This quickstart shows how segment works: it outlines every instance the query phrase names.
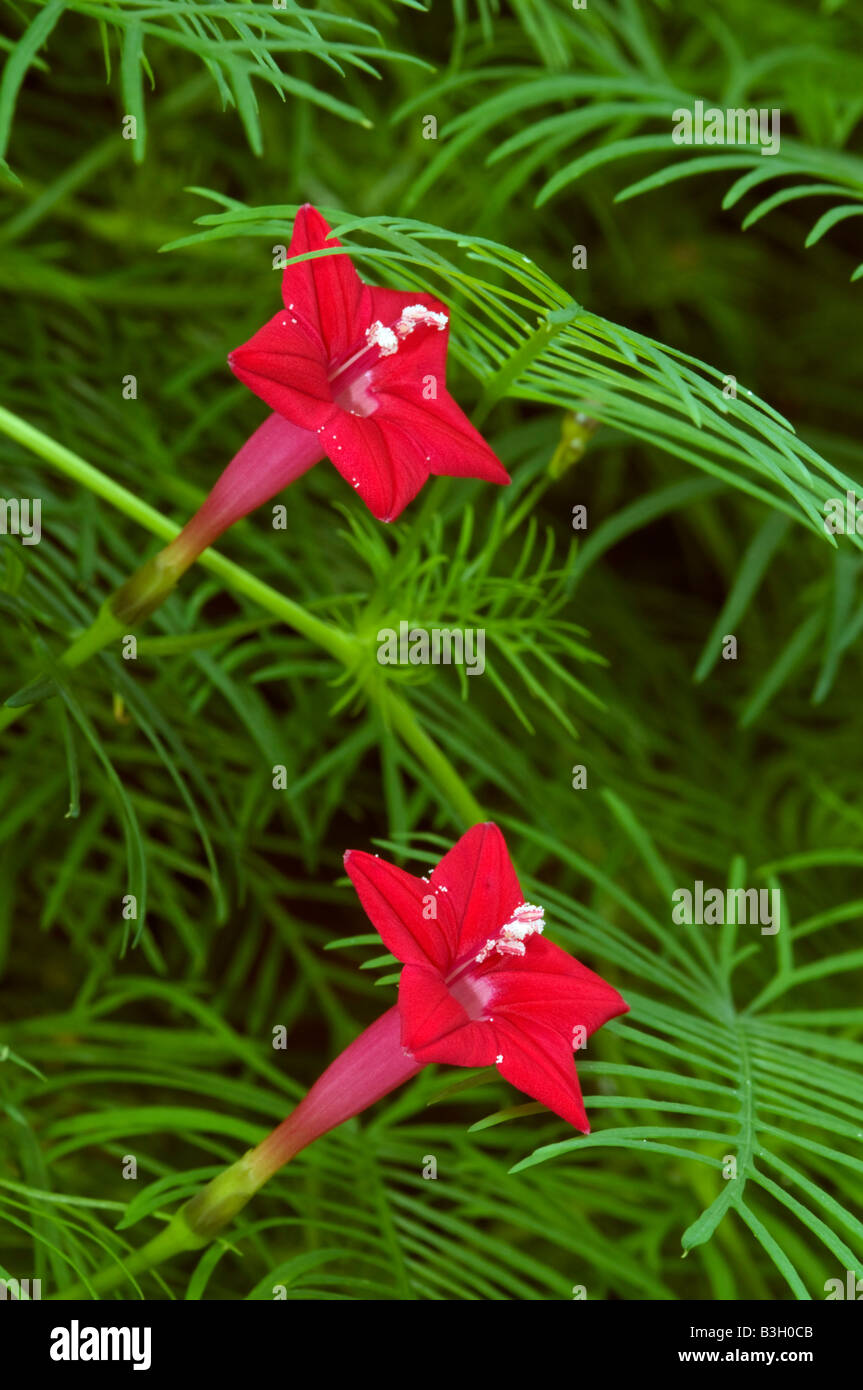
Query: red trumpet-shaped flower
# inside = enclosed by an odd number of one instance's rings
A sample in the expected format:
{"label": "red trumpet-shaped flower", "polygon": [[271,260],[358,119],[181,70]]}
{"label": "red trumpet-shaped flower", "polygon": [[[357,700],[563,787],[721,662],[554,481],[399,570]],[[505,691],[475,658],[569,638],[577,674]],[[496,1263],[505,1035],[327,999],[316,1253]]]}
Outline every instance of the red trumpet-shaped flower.
{"label": "red trumpet-shaped flower", "polygon": [[[340,246],[320,213],[308,204],[297,213],[288,255],[330,252],[285,268],[282,289],[284,308],[227,359],[234,373],[291,426],[310,433],[379,520],[395,519],[431,474],[477,477],[499,484],[510,481],[503,467],[445,388],[449,317],[446,306],[427,295],[366,286],[345,254],[332,254]],[[293,436],[286,430],[286,458],[295,446]]]}
{"label": "red trumpet-shaped flower", "polygon": [[475,1067],[495,1064],[501,1075],[582,1131],[589,1130],[573,1058],[573,1047],[627,1008],[618,991],[543,936],[544,909],[525,902],[501,832],[493,823],[475,826],[444,857],[426,881],[366,853],[348,853],[345,865],[366,911],[389,950],[403,962],[398,1001],[402,1047],[421,1065],[433,1062]]}
{"label": "red trumpet-shaped flower", "polygon": [[428,295],[372,287],[363,283],[319,212],[307,204],[296,215],[289,255],[323,253],[285,268],[282,290],[285,306],[246,343],[228,355],[234,374],[274,409],[225,468],[202,506],[170,544],[151,559],[108,602],[108,612],[126,628],[153,612],[197,558],[231,525],[269,500],[327,455],[379,520],[395,520],[431,474],[481,478],[501,485],[510,482],[505,469],[445,388],[449,317],[446,306]]}
{"label": "red trumpet-shaped flower", "polygon": [[[362,1033],[326,1069],[293,1112],[259,1144],[214,1178],[133,1260],[134,1269],[144,1269],[178,1251],[201,1248],[222,1230],[276,1171],[316,1139],[379,1100],[431,1062],[470,1066],[495,1065],[504,1077],[585,1133],[589,1130],[572,1054],[574,1044],[629,1008],[614,988],[543,937],[543,909],[524,900],[502,836],[495,824],[476,825],[445,855],[429,878],[418,878],[365,852],[347,852],[344,862],[364,907],[389,950],[403,962],[398,1002]],[[105,1288],[118,1281],[111,1271],[99,1281]]]}
{"label": "red trumpet-shaped flower", "polygon": [[255,1187],[316,1138],[366,1108],[433,1062],[471,1067],[494,1065],[505,1078],[585,1133],[590,1131],[572,1054],[585,1038],[629,1007],[613,987],[543,936],[543,909],[525,902],[501,832],[494,824],[481,824],[466,833],[425,880],[365,852],[348,851],[344,862],[365,910],[389,950],[403,963],[397,1004],[370,1026],[329,1066],[292,1114],[243,1161]]}

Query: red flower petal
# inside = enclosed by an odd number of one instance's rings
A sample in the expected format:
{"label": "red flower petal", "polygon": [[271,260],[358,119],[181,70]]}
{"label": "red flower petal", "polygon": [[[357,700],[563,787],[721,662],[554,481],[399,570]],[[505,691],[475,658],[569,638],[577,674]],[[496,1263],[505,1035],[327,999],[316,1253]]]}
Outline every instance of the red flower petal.
{"label": "red flower petal", "polygon": [[524,899],[502,833],[496,825],[490,822],[472,827],[443,858],[431,874],[431,887],[441,890],[437,896],[446,898],[458,924],[458,937],[455,956],[461,958],[486,943],[511,916],[513,911]]}
{"label": "red flower petal", "polygon": [[411,964],[405,966],[400,979],[398,1006],[402,1016],[402,1045],[414,1056],[415,1060],[424,1064],[432,1062],[470,1067],[490,1066],[494,1063],[497,1052],[494,1030],[489,1023],[470,1020],[465,1010],[452,995],[439,971],[429,965]]}
{"label": "red flower petal", "polygon": [[402,433],[418,441],[422,447],[425,467],[431,474],[478,478],[501,485],[509,484],[510,477],[492,450],[449,394],[442,387],[436,400],[424,401],[420,395],[426,373],[422,372],[411,384],[411,395],[395,395],[389,389],[377,392],[381,404],[380,409],[372,418],[378,421],[382,430],[391,430],[398,425]]}
{"label": "red flower petal", "polygon": [[[372,389],[380,404],[375,417],[384,428],[395,424],[422,444],[422,457],[431,473],[480,478],[499,484],[509,484],[510,478],[502,464],[446,389],[446,366],[449,341],[449,322],[444,330],[423,326],[402,340],[396,352],[377,363],[374,369]],[[394,321],[409,303],[420,304],[431,311],[449,316],[446,306],[429,295],[414,295],[370,288],[374,316],[385,324]]]}
{"label": "red flower petal", "polygon": [[435,901],[435,910],[447,923],[443,931],[439,920],[424,916],[424,910],[433,892],[432,885],[373,855],[359,851],[348,851],[344,857],[345,868],[357,892],[364,909],[389,951],[405,964],[432,965],[439,970],[446,970],[450,959],[448,940],[455,932],[448,904]]}
{"label": "red flower petal", "polygon": [[320,434],[322,446],[341,475],[355,490],[378,520],[386,522],[394,520],[419,491],[429,476],[429,467],[422,460],[422,446],[415,429],[412,434],[383,418],[381,412],[365,417],[339,411]]}
{"label": "red flower petal", "polygon": [[[368,289],[363,283],[348,257],[348,253],[323,256],[295,265],[287,265],[283,274],[282,293],[286,309],[297,317],[308,332],[320,341],[329,362],[346,354],[355,344],[358,320],[365,319],[364,328],[370,325]],[[288,257],[341,246],[340,242],[331,236],[329,226],[319,211],[307,203],[297,211]]]}
{"label": "red flower petal", "polygon": [[494,1027],[502,1060],[496,1064],[500,1074],[518,1089],[545,1105],[585,1134],[590,1130],[571,1049],[558,1032],[537,1022],[532,1022],[529,1031],[495,1015]]}
{"label": "red flower petal", "polygon": [[283,310],[261,327],[252,338],[229,354],[228,363],[237,378],[276,411],[294,424],[304,429],[315,430],[336,413],[328,380],[326,359],[313,338],[298,324],[293,324],[287,311]]}
{"label": "red flower petal", "polygon": [[536,1019],[559,1032],[571,1050],[573,1028],[585,1027],[587,1037],[612,1019],[628,1011],[629,1007],[612,986],[551,941],[535,936],[530,940],[524,957],[507,957],[489,975],[493,982],[494,1018],[506,1018],[519,1027],[531,1027]]}

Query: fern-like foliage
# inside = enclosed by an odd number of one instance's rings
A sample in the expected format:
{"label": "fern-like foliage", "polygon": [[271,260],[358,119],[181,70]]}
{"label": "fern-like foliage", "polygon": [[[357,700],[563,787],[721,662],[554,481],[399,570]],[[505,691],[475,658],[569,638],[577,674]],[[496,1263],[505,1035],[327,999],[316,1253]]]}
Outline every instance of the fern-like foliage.
{"label": "fern-like foliage", "polygon": [[[467,300],[455,319],[459,332],[458,356],[485,387],[476,418],[484,420],[495,401],[507,397],[580,411],[687,460],[710,474],[784,510],[826,539],[823,503],[854,482],[795,437],[792,425],[744,387],[730,396],[724,391],[722,372],[598,316],[577,303],[529,258],[500,244],[448,231],[427,223],[383,218],[355,219],[330,211],[334,231],[361,264],[383,269],[389,277],[439,294],[458,309],[461,296]],[[256,209],[233,208],[198,219],[209,231],[172,243],[170,250],[227,235],[283,236],[297,209],[293,207]],[[358,229],[384,242],[380,250],[365,249],[353,239]]]}
{"label": "fern-like foliage", "polygon": [[[825,531],[824,503],[861,489],[861,341],[852,275],[861,195],[859,14],[847,3],[816,14],[796,5],[592,0],[583,12],[550,0],[368,5],[24,0],[6,9],[0,140],[16,176],[0,186],[0,497],[40,499],[44,536],[32,547],[0,531],[0,700],[47,676],[43,699],[0,735],[0,1277],[41,1277],[45,1297],[140,1247],[199,1185],[279,1122],[330,1059],[393,1001],[396,972],[342,873],[344,848],[373,848],[423,873],[477,812],[501,823],[527,894],[547,907],[549,935],[619,987],[632,1011],[595,1035],[577,1059],[593,1133],[580,1137],[496,1076],[432,1069],[299,1155],[212,1248],[118,1286],[118,1297],[266,1300],[280,1284],[290,1299],[568,1300],[578,1285],[593,1299],[821,1299],[827,1280],[861,1268],[860,814],[861,535]],[[454,309],[448,385],[509,469],[509,489],[438,478],[390,528],[373,523],[327,463],[314,468],[287,493],[287,531],[264,509],[231,529],[139,633],[135,662],[110,652],[72,672],[55,659],[122,579],[196,507],[263,414],[224,363],[278,303],[277,250],[304,200],[319,203],[368,281],[435,292]],[[781,154],[672,146],[671,111],[694,102],[782,108]],[[377,633],[400,623],[484,630],[486,672],[379,665]],[[779,891],[781,931],[675,924],[670,895],[696,882]],[[137,140],[121,138],[122,115],[135,116]]]}
{"label": "fern-like foliage", "polygon": [[[697,57],[663,50],[659,26],[646,7],[600,0],[575,16],[541,1],[515,9],[536,50],[537,66],[515,63],[483,66],[478,74],[471,64],[445,74],[433,90],[407,100],[393,119],[404,122],[438,100],[459,108],[449,121],[447,139],[413,185],[403,205],[407,211],[445,178],[456,178],[464,160],[482,157],[497,179],[490,207],[496,216],[527,192],[538,209],[600,170],[633,163],[659,163],[659,167],[616,191],[615,202],[623,202],[694,176],[734,171],[737,175],[721,204],[727,210],[755,191],[760,194],[741,222],[744,231],[781,207],[813,197],[824,203],[804,242],[811,247],[836,226],[863,213],[863,158],[847,148],[862,115],[859,14],[847,7],[836,20],[833,46],[823,43],[823,29],[812,23],[809,42],[785,43],[781,5],[760,6],[756,27],[711,15],[698,48],[708,39],[712,52]],[[683,147],[672,140],[673,117],[680,109],[691,112],[699,99],[706,109],[772,111],[780,123],[780,147],[766,158],[760,145],[732,144],[731,148]],[[680,7],[703,18],[703,6]],[[863,277],[863,263],[852,270],[851,280]],[[475,101],[478,76],[483,99]],[[482,25],[476,41],[487,42]]]}
{"label": "fern-like foliage", "polygon": [[246,0],[217,0],[209,5],[192,0],[118,0],[50,0],[40,5],[17,39],[5,43],[8,53],[0,88],[0,160],[7,151],[17,96],[31,66],[48,66],[40,56],[44,49],[54,61],[58,38],[53,32],[66,17],[79,16],[93,25],[103,54],[106,79],[118,74],[125,117],[136,120],[132,149],[136,162],[144,162],[147,145],[145,86],[155,89],[156,77],[149,55],[174,49],[198,59],[215,85],[223,108],[235,108],[254,154],[262,154],[263,138],[253,78],[275,90],[283,100],[289,98],[319,106],[345,120],[369,127],[370,121],[357,106],[330,93],[316,82],[297,76],[297,66],[321,64],[342,78],[350,68],[376,78],[381,74],[371,59],[405,62],[421,68],[426,64],[417,56],[389,51],[375,25],[350,15],[284,0],[273,6]]}

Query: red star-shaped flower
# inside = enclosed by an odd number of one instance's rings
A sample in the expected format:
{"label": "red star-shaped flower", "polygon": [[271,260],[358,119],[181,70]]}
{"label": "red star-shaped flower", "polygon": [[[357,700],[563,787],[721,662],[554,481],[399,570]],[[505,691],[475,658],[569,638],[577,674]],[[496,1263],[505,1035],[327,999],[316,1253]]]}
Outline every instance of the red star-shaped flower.
{"label": "red star-shaped flower", "polygon": [[402,1047],[420,1066],[431,1062],[472,1067],[495,1065],[506,1079],[585,1133],[590,1131],[573,1059],[573,1046],[612,1019],[629,1008],[614,988],[543,936],[543,910],[525,902],[502,835],[494,823],[475,826],[447,853],[426,881],[369,854],[349,851],[344,862],[364,908],[388,948],[403,964],[398,997]]}
{"label": "red star-shaped flower", "polygon": [[283,280],[284,307],[245,344],[228,355],[232,371],[273,409],[224,469],[202,505],[174,540],[113,596],[113,609],[128,625],[151,613],[199,556],[233,524],[280,493],[327,454],[379,520],[395,520],[431,474],[476,477],[504,485],[510,481],[502,465],[445,388],[449,319],[447,308],[431,296],[364,285],[318,211],[307,204],[296,214],[290,254],[327,253],[286,267]]}
{"label": "red star-shaped flower", "polygon": [[[380,521],[396,518],[432,473],[477,478],[503,484],[510,480],[502,465],[445,388],[449,319],[447,308],[431,296],[372,287],[362,282],[346,254],[329,254],[285,267],[282,291],[285,306],[246,343],[229,354],[231,370],[285,421],[317,436],[322,454],[326,453]],[[296,215],[289,256],[339,248],[320,212],[306,204]]]}
{"label": "red star-shaped flower", "polygon": [[542,936],[543,909],[525,902],[501,832],[491,823],[474,826],[457,842],[427,879],[416,877],[366,852],[347,851],[344,862],[364,908],[390,951],[403,963],[397,1003],[366,1028],[326,1069],[293,1112],[243,1161],[256,1187],[309,1144],[408,1081],[430,1062],[473,1067],[495,1065],[505,1078],[585,1133],[590,1132],[573,1059],[573,1046],[629,1007],[613,987]]}

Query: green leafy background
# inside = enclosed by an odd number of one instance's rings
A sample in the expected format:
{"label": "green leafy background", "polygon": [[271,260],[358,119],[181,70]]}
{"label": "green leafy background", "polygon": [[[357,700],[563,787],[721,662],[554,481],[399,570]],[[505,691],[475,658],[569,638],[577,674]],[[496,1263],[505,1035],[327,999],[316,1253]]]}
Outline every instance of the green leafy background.
{"label": "green leafy background", "polygon": [[[825,1281],[860,1267],[863,803],[860,796],[861,538],[825,534],[823,502],[859,485],[863,171],[863,16],[853,4],[593,0],[580,12],[552,0],[292,3],[17,0],[2,10],[0,219],[0,495],[43,499],[43,544],[0,535],[0,668],[5,699],[43,672],[110,591],[190,513],[263,413],[224,363],[279,302],[273,258],[301,201],[321,206],[368,280],[435,291],[454,309],[449,385],[513,473],[510,489],[439,479],[389,528],[375,523],[325,463],[286,494],[288,530],[273,530],[269,507],[236,526],[141,633],[136,663],[106,653],[0,735],[0,1276],[42,1278],[44,1297],[143,1243],[201,1183],[277,1123],[336,1052],[393,1000],[396,975],[341,872],[344,848],[374,848],[421,872],[480,814],[502,825],[529,897],[546,905],[550,935],[620,987],[632,1010],[593,1038],[579,1065],[593,1132],[584,1138],[488,1073],[434,1069],[297,1157],[214,1246],[119,1287],[120,1297],[270,1299],[277,1283],[294,1299],[568,1299],[578,1285],[593,1299],[823,1298]],[[486,629],[487,674],[378,666],[375,633],[400,621]],[[671,144],[671,111],[694,102],[781,110],[781,154]],[[672,925],[671,892],[694,881],[781,890],[782,931]],[[720,659],[724,634],[738,636],[737,661]],[[572,531],[572,506],[588,507],[588,531]],[[125,894],[138,898],[138,921],[123,921]]]}

